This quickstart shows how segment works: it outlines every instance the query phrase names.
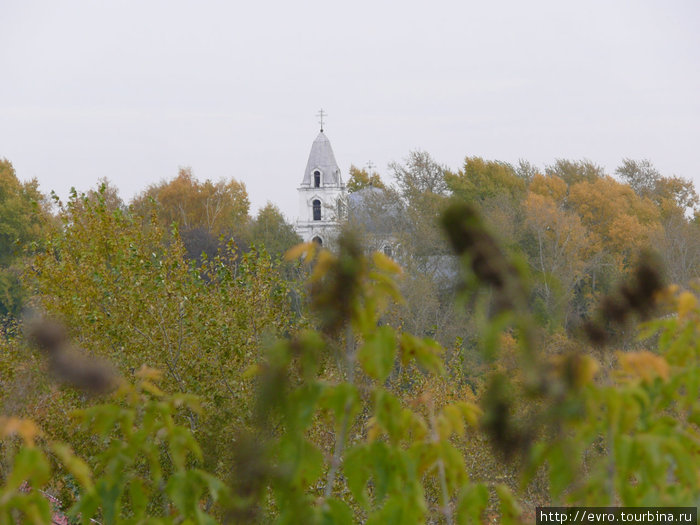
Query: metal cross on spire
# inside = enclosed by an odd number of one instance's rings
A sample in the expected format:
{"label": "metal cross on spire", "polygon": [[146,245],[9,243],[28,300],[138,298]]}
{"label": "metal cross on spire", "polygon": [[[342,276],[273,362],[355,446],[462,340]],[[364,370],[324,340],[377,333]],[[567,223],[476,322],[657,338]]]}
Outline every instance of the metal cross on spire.
{"label": "metal cross on spire", "polygon": [[317,115],[319,118],[320,127],[320,131],[323,132],[323,120],[324,116],[327,116],[327,112],[326,114],[322,108],[321,108]]}

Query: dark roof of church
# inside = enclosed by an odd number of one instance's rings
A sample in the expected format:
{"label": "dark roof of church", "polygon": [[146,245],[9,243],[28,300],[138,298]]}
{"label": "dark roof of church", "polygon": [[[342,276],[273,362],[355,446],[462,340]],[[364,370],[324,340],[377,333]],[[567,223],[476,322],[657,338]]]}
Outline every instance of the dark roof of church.
{"label": "dark roof of church", "polygon": [[313,173],[317,168],[322,174],[323,186],[341,185],[342,181],[339,168],[334,155],[330,142],[322,130],[313,142],[304,174],[302,185],[312,186],[313,182]]}

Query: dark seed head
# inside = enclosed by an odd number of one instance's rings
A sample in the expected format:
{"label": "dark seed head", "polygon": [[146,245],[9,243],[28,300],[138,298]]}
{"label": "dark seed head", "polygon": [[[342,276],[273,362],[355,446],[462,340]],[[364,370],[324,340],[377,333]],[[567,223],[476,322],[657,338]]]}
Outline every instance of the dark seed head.
{"label": "dark seed head", "polygon": [[58,350],[67,340],[67,333],[65,328],[62,324],[51,320],[43,319],[30,322],[27,328],[27,337],[30,342],[38,347],[42,352],[51,353]]}
{"label": "dark seed head", "polygon": [[591,343],[597,346],[603,346],[607,343],[609,339],[609,335],[607,331],[599,324],[593,321],[589,321],[584,324],[583,329]]}

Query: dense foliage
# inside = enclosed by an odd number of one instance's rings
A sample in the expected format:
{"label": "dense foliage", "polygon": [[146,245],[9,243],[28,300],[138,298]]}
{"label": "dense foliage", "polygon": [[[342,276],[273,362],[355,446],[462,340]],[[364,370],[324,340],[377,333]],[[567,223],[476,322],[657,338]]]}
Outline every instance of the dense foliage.
{"label": "dense foliage", "polygon": [[33,244],[39,242],[49,226],[50,220],[46,198],[39,192],[37,180],[24,183],[20,182],[11,163],[5,159],[0,159],[0,319],[8,315],[15,316],[19,314],[25,297],[25,291],[20,282],[20,275],[23,258],[33,248]]}
{"label": "dense foliage", "polygon": [[[187,172],[126,207],[107,184],[58,206],[59,226],[36,233],[36,248],[19,258],[34,317],[7,321],[0,345],[0,522],[47,523],[59,511],[80,523],[348,523],[517,523],[531,520],[535,505],[695,505],[700,488],[700,307],[690,286],[699,266],[694,190],[684,180],[660,176],[649,163],[625,161],[615,181],[590,162],[558,161],[543,172],[522,161],[518,167],[471,157],[454,173],[419,151],[391,166],[397,185],[383,188],[368,173],[355,170],[356,193],[365,195],[367,216],[350,221],[331,252],[305,243],[288,250],[285,262],[275,257],[298,240],[277,209],[268,205],[253,220],[245,213],[215,233],[226,233],[206,250],[191,250],[183,239],[227,185],[198,184]],[[381,242],[394,248],[392,257],[365,249]],[[235,244],[236,232],[247,232],[254,248]],[[658,257],[644,251],[650,244],[667,247]],[[54,508],[45,494],[57,495],[63,509]],[[163,211],[171,203],[179,218]],[[682,285],[667,286],[666,276]]]}

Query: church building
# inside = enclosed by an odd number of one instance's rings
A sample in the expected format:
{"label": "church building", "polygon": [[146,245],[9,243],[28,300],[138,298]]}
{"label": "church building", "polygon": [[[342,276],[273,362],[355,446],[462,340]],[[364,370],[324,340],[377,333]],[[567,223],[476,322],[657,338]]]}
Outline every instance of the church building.
{"label": "church building", "polygon": [[330,142],[324,133],[322,121],[319,133],[312,145],[302,182],[298,189],[299,201],[299,214],[296,224],[296,230],[305,242],[313,241],[326,246],[337,235],[339,223],[345,218],[346,210],[346,190]]}

